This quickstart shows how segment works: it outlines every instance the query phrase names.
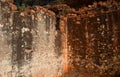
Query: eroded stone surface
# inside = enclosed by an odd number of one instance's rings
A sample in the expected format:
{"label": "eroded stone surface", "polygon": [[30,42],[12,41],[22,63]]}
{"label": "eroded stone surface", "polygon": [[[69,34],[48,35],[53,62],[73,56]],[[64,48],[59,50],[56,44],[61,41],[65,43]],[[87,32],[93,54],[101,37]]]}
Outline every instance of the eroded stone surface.
{"label": "eroded stone surface", "polygon": [[[120,66],[119,37],[119,33],[120,29],[119,24],[120,13],[119,8],[119,4],[114,2],[111,6],[105,2],[93,3],[93,5],[88,5],[90,6],[80,8],[78,11],[75,10],[66,5],[62,4],[56,8],[53,5],[54,9],[50,7],[50,11],[44,8],[39,6],[35,6],[34,8],[25,8],[25,11],[19,12],[12,8],[11,4],[7,2],[1,2],[0,5],[0,47],[0,66],[1,64],[0,72],[0,76],[3,77],[67,77],[100,77],[104,77],[108,76],[115,77],[119,76]],[[57,13],[53,10],[57,9]],[[57,15],[54,14],[56,13]]]}

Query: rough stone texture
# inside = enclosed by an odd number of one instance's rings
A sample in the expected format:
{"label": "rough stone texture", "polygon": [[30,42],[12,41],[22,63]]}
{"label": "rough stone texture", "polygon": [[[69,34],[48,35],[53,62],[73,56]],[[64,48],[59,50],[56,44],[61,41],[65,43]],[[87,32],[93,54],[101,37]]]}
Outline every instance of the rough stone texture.
{"label": "rough stone texture", "polygon": [[3,77],[10,77],[10,74],[8,73],[10,73],[12,68],[11,65],[11,54],[12,50],[10,41],[11,39],[11,32],[10,34],[11,30],[8,28],[10,28],[11,20],[9,19],[11,19],[10,15],[11,15],[10,11],[9,6],[6,6],[9,4],[5,3],[1,3],[0,1],[0,47],[1,45],[0,50],[0,67],[1,65],[0,70],[0,76]]}
{"label": "rough stone texture", "polygon": [[37,11],[37,13],[35,15],[34,27],[33,32],[34,33],[33,36],[33,55],[31,63],[32,71],[31,69],[32,75],[32,77],[53,77],[58,74],[60,74],[61,68],[61,58],[58,51],[56,49],[55,42],[57,42],[56,37],[55,30],[56,32],[55,24],[56,26],[56,20],[55,15],[51,15],[50,11],[46,10],[42,10],[42,9],[39,7],[39,9],[41,9],[41,10]]}
{"label": "rough stone texture", "polygon": [[59,36],[59,35],[54,33],[56,33],[56,21],[55,14],[52,12],[43,8],[38,6],[36,11],[34,14],[33,10],[31,15],[31,12],[28,8],[28,11],[24,12],[18,12],[11,9],[9,4],[7,3],[9,2],[1,2],[0,11],[0,32],[1,36],[0,41],[1,39],[0,46],[1,44],[0,51],[0,56],[1,54],[0,61],[1,62],[0,65],[1,65],[0,72],[0,76],[3,77],[41,77],[39,76],[46,77],[52,77],[61,74],[61,54],[58,52],[60,52],[59,43],[58,46],[56,42],[59,42],[59,40],[57,40]]}
{"label": "rough stone texture", "polygon": [[[54,7],[49,10],[39,6],[35,6],[33,9],[29,8],[26,8],[25,11],[21,12],[15,11],[8,2],[0,2],[0,47],[0,66],[1,64],[0,73],[0,77],[109,77],[119,77],[120,75],[120,40],[119,36],[120,32],[120,19],[119,21],[120,15],[120,9],[118,4],[115,3],[114,2],[112,6],[105,2],[104,3],[98,2],[100,3],[95,3],[92,5],[87,6],[89,7],[83,7],[81,8],[77,11],[73,9],[66,5],[56,5],[59,7]],[[55,11],[57,15],[54,14]],[[57,12],[54,10],[57,9]]]}
{"label": "rough stone texture", "polygon": [[105,14],[104,13],[100,13],[99,15],[93,17],[89,17],[82,19],[81,20],[80,16],[72,15],[74,16],[68,16],[67,18],[67,22],[63,23],[64,24],[68,24],[63,28],[66,28],[66,32],[65,35],[68,37],[64,37],[64,34],[63,35],[64,39],[68,40],[67,41],[65,45],[67,44],[67,58],[68,64],[65,66],[69,66],[69,70],[68,73],[65,74],[65,76],[72,77],[109,77],[119,77],[120,75],[120,56],[119,45],[120,47],[119,39],[120,39],[119,37],[120,21],[118,20],[120,16],[119,14],[120,12],[118,9],[117,11],[113,11]]}
{"label": "rough stone texture", "polygon": [[21,13],[19,12],[14,12],[13,19],[12,34],[12,38],[11,42],[12,48],[12,61],[11,59],[12,63],[12,76],[14,77],[18,76],[17,77],[23,76],[21,77],[25,76],[26,77],[30,77],[30,64],[32,52],[32,43],[33,37],[31,31],[33,27],[32,18],[30,15],[21,16]]}

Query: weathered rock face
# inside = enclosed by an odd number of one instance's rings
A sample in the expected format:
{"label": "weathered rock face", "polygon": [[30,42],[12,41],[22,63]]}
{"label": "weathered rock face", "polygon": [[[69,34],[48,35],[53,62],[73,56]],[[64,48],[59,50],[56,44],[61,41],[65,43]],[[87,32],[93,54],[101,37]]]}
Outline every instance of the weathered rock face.
{"label": "weathered rock face", "polygon": [[[1,17],[0,28],[1,39],[0,46],[1,44],[0,51],[0,56],[1,54],[0,61],[1,68],[0,75],[2,77],[52,77],[56,75],[61,74],[61,58],[59,45],[58,45],[55,43],[60,41],[55,39],[59,39],[57,34],[55,34],[56,28],[56,21],[55,14],[52,12],[41,7],[37,7],[37,11],[33,14],[32,15],[28,15],[27,12],[16,12],[9,9],[9,6],[7,2],[3,2],[1,6],[0,17]],[[57,49],[56,47],[57,45]],[[59,53],[58,51],[59,49]]]}
{"label": "weathered rock face", "polygon": [[11,56],[12,50],[10,41],[11,39],[11,30],[9,29],[11,24],[11,19],[10,21],[11,16],[10,18],[11,14],[9,8],[7,5],[7,3],[3,3],[2,5],[0,1],[0,47],[1,45],[0,50],[0,57],[1,55],[0,60],[0,67],[1,65],[0,70],[0,76],[3,77],[11,77],[8,75],[10,75],[12,67],[11,66]]}
{"label": "weathered rock face", "polygon": [[[13,19],[12,34],[12,38],[11,42],[12,48],[12,61],[11,59],[12,63],[12,76],[14,77],[18,76],[17,77],[21,76],[30,77],[30,64],[29,62],[31,61],[32,49],[32,43],[33,37],[31,31],[33,27],[32,17],[28,15],[26,15],[22,16],[22,13],[18,12],[14,12]],[[25,73],[27,74],[24,74]]]}
{"label": "weathered rock face", "polygon": [[[109,77],[119,77],[120,73],[120,50],[119,52],[120,46],[119,36],[120,30],[120,22],[119,18],[120,18],[119,12],[120,14],[120,9],[118,4],[114,3],[113,4],[112,6],[104,2],[105,3],[94,3],[94,4],[87,7],[83,7],[81,8],[77,11],[64,4],[57,7],[52,6],[51,11],[39,6],[35,6],[35,8],[34,9],[28,8],[23,12],[16,11],[10,7],[12,5],[7,2],[0,2],[0,57],[0,66],[1,64],[0,73],[0,77]],[[53,10],[57,9],[57,13],[56,11]],[[53,14],[55,12],[57,15]]]}
{"label": "weathered rock face", "polygon": [[61,56],[59,54],[60,51],[56,50],[56,47],[55,42],[57,42],[56,37],[57,37],[55,33],[56,29],[55,27],[56,23],[56,19],[54,14],[52,15],[51,16],[50,11],[47,10],[43,11],[42,9],[38,11],[35,15],[35,21],[33,31],[34,32],[33,37],[33,50],[34,48],[33,52],[31,64],[32,68],[31,73],[32,71],[32,77],[54,77],[54,75],[57,75],[61,70]]}
{"label": "weathered rock face", "polygon": [[119,10],[115,11],[112,11],[108,13],[101,13],[97,14],[97,16],[82,18],[82,16],[75,15],[71,15],[67,17],[65,17],[67,21],[68,22],[62,20],[60,21],[64,24],[63,28],[61,23],[61,29],[65,34],[62,35],[63,38],[66,39],[66,43],[64,44],[66,48],[66,49],[64,52],[68,53],[65,55],[68,57],[65,57],[67,61],[66,67],[69,71],[65,75],[65,76],[72,77],[108,77],[106,76],[113,77],[118,77],[120,74],[120,56],[119,45],[120,47],[119,36],[120,25],[118,18],[119,20],[120,14],[119,16],[120,11]]}

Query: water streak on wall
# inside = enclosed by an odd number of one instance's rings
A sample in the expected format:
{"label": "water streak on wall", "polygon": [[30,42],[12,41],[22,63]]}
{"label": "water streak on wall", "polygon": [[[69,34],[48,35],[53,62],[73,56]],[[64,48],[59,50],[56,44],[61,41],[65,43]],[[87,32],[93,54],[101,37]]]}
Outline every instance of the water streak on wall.
{"label": "water streak on wall", "polygon": [[38,10],[38,14],[37,12],[35,16],[34,26],[35,26],[33,30],[34,31],[33,40],[33,47],[35,50],[33,52],[33,57],[31,63],[33,68],[32,69],[33,77],[54,77],[54,75],[57,75],[61,70],[61,59],[60,55],[57,54],[59,53],[56,49],[55,42],[56,42],[55,38],[56,40],[56,33],[55,35],[56,31],[55,33],[56,29],[55,27],[56,23],[56,20],[55,15],[51,15],[49,12],[40,10],[39,12]]}

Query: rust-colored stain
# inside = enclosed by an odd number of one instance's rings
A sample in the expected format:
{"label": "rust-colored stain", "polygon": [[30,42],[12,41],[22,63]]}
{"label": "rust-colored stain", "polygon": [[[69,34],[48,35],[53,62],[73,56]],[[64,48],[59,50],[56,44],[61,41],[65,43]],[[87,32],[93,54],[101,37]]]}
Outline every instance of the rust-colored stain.
{"label": "rust-colored stain", "polygon": [[[81,20],[77,20],[77,16],[70,18],[72,17],[68,17],[67,20],[67,30],[66,28],[67,34],[66,32],[67,38],[67,52],[71,53],[66,55],[68,55],[68,66],[69,64],[71,65],[73,69],[71,71],[73,70],[77,72],[75,73],[81,73],[78,71],[85,69],[86,73],[86,74],[91,73],[91,76],[89,77],[94,77],[94,74],[101,76],[111,76],[116,77],[113,75],[117,75],[119,71],[119,68],[120,62],[117,62],[117,65],[116,63],[114,60],[115,57],[118,57],[115,59],[117,59],[116,61],[119,61],[119,44],[120,46],[119,40],[119,36],[118,38],[120,26],[119,25],[119,16],[120,16],[118,12],[114,11],[115,12],[112,12],[104,14],[100,14],[97,16],[89,18],[85,18]],[[81,23],[76,23],[76,22],[80,22]],[[115,68],[116,67],[118,68]]]}

